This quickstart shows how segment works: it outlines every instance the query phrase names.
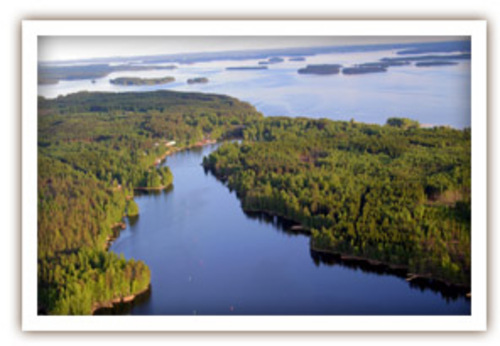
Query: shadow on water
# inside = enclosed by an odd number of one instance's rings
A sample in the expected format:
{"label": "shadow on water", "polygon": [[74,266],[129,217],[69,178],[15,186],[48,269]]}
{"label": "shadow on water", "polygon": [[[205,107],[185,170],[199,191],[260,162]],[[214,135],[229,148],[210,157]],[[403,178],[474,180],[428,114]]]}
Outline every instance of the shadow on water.
{"label": "shadow on water", "polygon": [[297,224],[297,223],[275,215],[271,215],[267,213],[262,212],[250,211],[243,211],[247,218],[258,221],[260,223],[269,224],[273,226],[276,230],[286,234],[290,236],[294,236],[307,235],[307,233],[302,231],[297,230],[293,230],[292,227]]}
{"label": "shadow on water", "polygon": [[[342,259],[340,255],[320,252],[310,249],[310,255],[312,260],[316,266],[324,265],[331,266],[341,266],[353,270],[359,270],[365,273],[369,273],[384,276],[390,275],[405,279],[408,277],[408,271],[404,268],[396,268],[383,264],[373,264],[361,259]],[[439,281],[421,277],[417,277],[407,282],[412,289],[423,291],[430,290],[441,295],[447,301],[454,301],[465,296],[470,290],[469,288],[460,286],[452,285]],[[276,230],[284,233],[290,236],[309,236],[309,232],[303,231],[291,230],[297,223],[282,217],[262,212],[252,212],[244,211],[245,215],[250,219],[263,223],[273,225]]]}
{"label": "shadow on water", "polygon": [[167,193],[171,192],[174,188],[174,184],[171,184],[171,185],[164,189],[160,190],[135,190],[134,193],[135,197],[146,196],[160,196],[166,193]]}
{"label": "shadow on water", "polygon": [[[316,266],[322,265],[321,264],[329,266],[340,266],[354,270],[359,270],[365,273],[377,274],[381,276],[386,275],[391,275],[406,279],[408,275],[408,271],[403,268],[394,268],[384,264],[373,264],[361,259],[342,259],[340,255],[336,254],[331,254],[320,252],[310,249],[310,255]],[[430,290],[441,295],[446,301],[454,301],[465,296],[470,291],[471,290],[465,287],[454,285],[450,285],[440,281],[422,277],[418,277],[407,282],[412,289],[417,289],[423,292],[423,291]]]}
{"label": "shadow on water", "polygon": [[[353,270],[361,270],[362,272],[376,274],[382,276],[390,275],[406,279],[408,275],[407,269],[403,268],[396,268],[383,264],[374,264],[362,259],[342,259],[340,255],[314,251],[310,248],[310,255],[312,260],[317,267],[321,264],[332,266],[341,266]],[[446,301],[453,301],[466,296],[470,289],[469,287],[448,284],[444,282],[423,277],[417,277],[407,282],[410,287],[423,292],[427,290],[440,294]],[[290,236],[310,236],[309,232],[302,230],[293,230],[292,227],[299,224],[298,223],[277,215],[273,215],[266,212],[254,211],[247,211],[243,210],[245,215],[250,219],[263,223],[273,225],[275,230],[286,234]],[[208,168],[204,167],[203,168],[206,175],[212,175],[232,192],[233,190],[227,186],[226,182],[213,174]]]}

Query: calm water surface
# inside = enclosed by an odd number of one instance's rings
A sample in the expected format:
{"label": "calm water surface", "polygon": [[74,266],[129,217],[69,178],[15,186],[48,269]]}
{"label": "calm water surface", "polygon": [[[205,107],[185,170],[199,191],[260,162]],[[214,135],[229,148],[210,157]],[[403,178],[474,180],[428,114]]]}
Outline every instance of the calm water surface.
{"label": "calm water surface", "polygon": [[213,146],[177,153],[166,161],[174,175],[174,187],[168,191],[135,197],[140,209],[140,216],[128,226],[109,249],[126,257],[144,260],[151,269],[152,289],[149,299],[133,307],[130,313],[136,315],[258,315],[290,315],[415,314],[444,315],[470,314],[470,300],[464,298],[452,299],[428,289],[412,288],[404,279],[391,275],[366,272],[341,265],[329,265],[314,260],[310,254],[308,236],[287,232],[284,226],[274,219],[268,220],[244,214],[235,194],[211,175],[205,173],[201,165],[202,158],[217,147]]}
{"label": "calm water surface", "polygon": [[[258,60],[204,62],[190,65],[179,65],[178,69],[170,71],[161,70],[151,71],[117,72],[96,80],[94,85],[90,80],[76,81],[63,81],[55,85],[46,85],[38,87],[38,94],[50,98],[80,91],[144,91],[162,89],[215,93],[229,95],[251,103],[266,116],[304,116],[316,118],[324,117],[336,120],[349,120],[353,117],[356,121],[383,124],[390,117],[407,117],[417,120],[422,124],[439,125],[449,125],[459,128],[470,126],[470,61],[461,61],[458,65],[418,68],[414,66],[392,67],[385,73],[346,76],[342,75],[319,76],[298,74],[297,70],[308,64],[337,63],[346,66],[358,63],[373,62],[384,57],[396,56],[396,51],[380,51],[367,53],[346,53],[326,54],[309,57],[303,62],[286,61],[282,63],[270,65],[268,70],[231,71],[224,70],[230,66],[257,66]],[[172,76],[176,78],[176,82],[158,86],[121,86],[109,84],[109,79],[126,76],[149,78]],[[186,84],[187,78],[206,77],[211,81],[207,84]]]}

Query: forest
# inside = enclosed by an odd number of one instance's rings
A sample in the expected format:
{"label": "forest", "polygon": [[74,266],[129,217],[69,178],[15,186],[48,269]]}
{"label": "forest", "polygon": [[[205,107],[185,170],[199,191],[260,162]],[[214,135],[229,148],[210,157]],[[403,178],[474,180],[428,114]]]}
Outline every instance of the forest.
{"label": "forest", "polygon": [[149,288],[151,274],[147,264],[106,251],[108,243],[121,228],[125,216],[136,216],[141,213],[133,199],[136,188],[164,188],[172,184],[174,179],[168,167],[159,164],[162,158],[175,150],[186,148],[206,139],[214,140],[240,136],[243,128],[262,117],[252,106],[229,97],[217,95],[164,91],[141,93],[93,93],[83,92],[53,99],[38,98],[38,309],[40,314],[90,314],[105,304],[139,294]]}
{"label": "forest", "polygon": [[83,92],[53,99],[38,98],[38,298],[40,314],[91,314],[101,306],[140,294],[149,288],[151,273],[146,263],[108,252],[106,248],[123,226],[124,217],[136,217],[141,213],[133,198],[136,189],[163,189],[174,183],[175,179],[167,166],[159,164],[169,154],[208,140],[243,139],[239,142],[227,142],[203,161],[204,166],[236,191],[245,210],[269,212],[297,222],[310,231],[310,247],[314,251],[342,254],[405,267],[410,273],[470,287],[471,139],[470,129],[459,130],[446,127],[422,128],[414,119],[390,118],[383,126],[322,119],[275,117],[265,118],[250,105],[227,96],[167,91],[138,93],[95,93]]}
{"label": "forest", "polygon": [[226,143],[204,160],[204,166],[238,193],[244,210],[265,212],[295,221],[311,232],[310,245],[312,251],[326,252],[384,263],[407,268],[408,272],[447,283],[470,287],[471,263],[470,251],[471,191],[471,137],[470,128],[459,130],[446,127],[421,128],[418,122],[404,118],[389,118],[384,126],[322,119],[318,120],[303,118],[269,117],[245,126],[242,143]]}

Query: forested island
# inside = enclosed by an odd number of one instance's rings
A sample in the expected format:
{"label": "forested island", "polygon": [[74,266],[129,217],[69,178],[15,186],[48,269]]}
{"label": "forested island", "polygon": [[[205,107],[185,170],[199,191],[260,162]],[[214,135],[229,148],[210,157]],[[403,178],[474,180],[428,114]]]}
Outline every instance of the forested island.
{"label": "forested island", "polygon": [[226,67],[226,70],[232,71],[235,70],[265,70],[269,68],[266,66],[241,66],[239,67]]}
{"label": "forested island", "polygon": [[[100,308],[124,301],[130,301],[149,289],[151,273],[143,261],[127,260],[105,249],[123,226],[123,215],[136,216],[140,213],[133,199],[135,188],[148,189],[164,188],[172,184],[173,178],[169,168],[159,166],[159,161],[173,151],[222,138],[241,135],[242,127],[263,117],[251,106],[230,97],[206,94],[157,91],[141,93],[93,93],[83,92],[53,99],[38,98],[38,314],[91,314]],[[175,140],[175,149],[171,146]]]}
{"label": "forested island", "polygon": [[390,118],[385,126],[326,120],[315,120],[303,118],[270,117],[255,122],[244,129],[244,141],[240,143],[226,143],[204,160],[204,166],[238,193],[244,210],[265,212],[292,220],[311,233],[310,246],[313,252],[339,254],[343,258],[356,259],[406,270],[409,275],[408,280],[423,277],[468,289],[470,285],[471,149],[471,129],[457,130],[445,127],[420,128],[418,123],[408,119]]}
{"label": "forested island", "polygon": [[317,65],[308,65],[304,68],[299,69],[298,72],[300,74],[307,74],[324,75],[339,74],[341,67],[342,69],[342,65],[336,64],[319,64]]}
{"label": "forested island", "polygon": [[380,61],[385,62],[391,63],[405,61],[405,62],[430,61],[438,61],[445,60],[443,61],[464,60],[471,60],[471,53],[454,53],[456,54],[440,55],[426,55],[408,56],[402,57],[388,58],[388,57],[380,59]]}
{"label": "forested island", "polygon": [[155,78],[149,78],[127,77],[121,77],[113,79],[110,79],[110,83],[115,85],[130,86],[143,86],[160,85],[170,83],[175,81],[175,78],[168,76],[169,77]]}
{"label": "forested island", "polygon": [[209,82],[209,79],[205,77],[197,77],[195,78],[191,78],[187,80],[187,83],[190,84],[205,84]]}
{"label": "forested island", "polygon": [[451,66],[459,64],[457,62],[447,61],[421,61],[423,62],[418,62],[414,65],[417,67],[423,67],[442,66]]}
{"label": "forested island", "polygon": [[99,64],[65,65],[49,65],[39,64],[38,69],[38,84],[56,84],[61,80],[70,81],[74,80],[93,79],[101,78],[106,76],[113,72],[126,71],[137,71],[160,70],[171,70],[178,67],[174,65],[139,65],[123,64],[119,65]]}
{"label": "forested island", "polygon": [[411,64],[409,63],[411,62],[403,60],[401,61],[397,60],[399,61],[387,61],[371,62],[359,64],[358,66],[365,67],[380,67],[387,68],[393,66],[406,66]]}
{"label": "forested island", "polygon": [[346,75],[365,74],[372,73],[387,72],[387,68],[382,66],[354,66],[356,67],[352,67],[344,68],[342,70],[342,74]]}

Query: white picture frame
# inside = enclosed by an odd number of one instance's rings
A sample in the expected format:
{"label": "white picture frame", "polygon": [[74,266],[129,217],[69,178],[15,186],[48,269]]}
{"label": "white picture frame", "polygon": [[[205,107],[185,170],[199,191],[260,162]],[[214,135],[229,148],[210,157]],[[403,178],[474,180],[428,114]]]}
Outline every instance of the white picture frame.
{"label": "white picture frame", "polygon": [[[422,21],[418,20],[396,21],[330,21],[326,20],[244,21],[193,20],[156,21],[46,21],[29,20],[23,21],[22,30],[22,330],[27,331],[477,331],[486,330],[487,304],[487,193],[486,176],[487,172],[486,31],[486,22],[481,20]],[[177,36],[281,36],[334,36],[340,33],[345,36],[470,36],[472,44],[471,53],[471,120],[472,142],[472,293],[470,316],[41,316],[37,314],[37,71],[38,37],[45,36],[167,36],[173,33]]]}

